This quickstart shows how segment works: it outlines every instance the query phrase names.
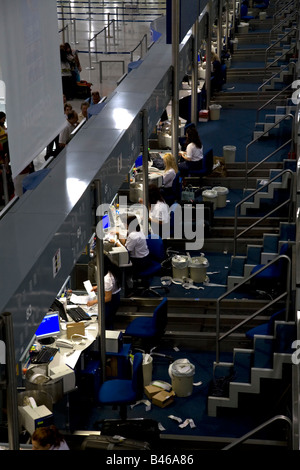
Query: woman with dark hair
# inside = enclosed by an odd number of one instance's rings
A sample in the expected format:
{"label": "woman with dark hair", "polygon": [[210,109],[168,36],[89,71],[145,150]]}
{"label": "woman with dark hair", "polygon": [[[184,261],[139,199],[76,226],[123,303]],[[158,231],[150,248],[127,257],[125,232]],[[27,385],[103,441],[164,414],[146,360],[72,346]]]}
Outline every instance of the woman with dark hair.
{"label": "woman with dark hair", "polygon": [[169,206],[165,201],[162,195],[160,188],[154,184],[150,184],[148,188],[149,217],[149,221],[151,225],[151,231],[156,234],[161,235],[163,234],[163,227],[169,224],[170,220]]}
{"label": "woman with dark hair", "polygon": [[203,145],[199,136],[196,128],[192,127],[186,129],[186,133],[187,139],[186,144],[187,142],[186,152],[180,152],[179,154],[183,159],[183,161],[179,163],[178,167],[181,173],[185,175],[188,174],[188,171],[191,170],[201,169],[202,165],[203,153]]}
{"label": "woman with dark hair", "polygon": [[73,100],[75,95],[75,89],[74,80],[72,74],[72,67],[70,62],[69,62],[67,53],[64,45],[61,45],[60,48],[61,73],[62,77],[62,83],[63,93],[66,97],[67,100]]}
{"label": "woman with dark hair", "polygon": [[[105,294],[104,298],[105,306],[105,325],[106,329],[113,329],[113,326],[115,315],[120,303],[120,293],[121,289],[120,278],[120,274],[119,267],[110,260],[107,255],[104,255],[104,288]],[[91,306],[98,303],[98,298],[96,298],[87,302],[87,306]],[[97,286],[93,287],[93,291],[97,291]]]}
{"label": "woman with dark hair", "polygon": [[80,81],[80,73],[82,69],[78,55],[78,51],[76,50],[72,50],[70,44],[66,42],[64,45],[67,54],[67,58],[70,63],[73,79],[76,83]]}
{"label": "woman with dark hair", "polygon": [[38,427],[34,432],[31,439],[32,441],[32,450],[70,450],[64,438],[57,429],[54,425],[47,427]]}

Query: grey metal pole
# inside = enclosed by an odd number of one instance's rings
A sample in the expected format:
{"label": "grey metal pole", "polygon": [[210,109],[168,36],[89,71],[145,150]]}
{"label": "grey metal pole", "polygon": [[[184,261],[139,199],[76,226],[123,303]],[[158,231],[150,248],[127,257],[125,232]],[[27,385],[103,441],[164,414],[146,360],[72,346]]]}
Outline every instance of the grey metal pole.
{"label": "grey metal pole", "polygon": [[142,112],[142,136],[143,158],[143,220],[143,231],[146,236],[148,235],[148,199],[149,201],[148,192],[148,113],[145,108]]}
{"label": "grey metal pole", "polygon": [[[105,324],[105,303],[104,274],[104,258],[103,241],[102,237],[96,236],[96,264],[97,268],[96,275],[97,285],[98,307],[98,324],[100,343],[101,364],[102,374],[102,380],[105,381],[106,375],[105,371],[106,365]],[[101,184],[100,180],[96,180],[95,182],[97,202],[97,209],[101,204],[102,200],[101,193]]]}
{"label": "grey metal pole", "polygon": [[207,104],[207,109],[209,109],[211,94],[211,47],[212,25],[212,17],[211,19],[212,11],[212,0],[209,0],[208,7],[208,36],[206,44],[206,82]]}
{"label": "grey metal pole", "polygon": [[179,114],[179,79],[178,75],[179,67],[179,12],[179,0],[173,0],[172,3],[172,53],[173,75],[173,85],[172,108],[172,152],[176,159],[177,158],[178,150],[178,136]]}
{"label": "grey metal pole", "polygon": [[4,322],[5,332],[6,354],[7,385],[7,404],[8,426],[8,434],[9,450],[19,450],[19,433],[18,410],[17,388],[16,371],[15,349],[14,344],[13,325],[11,313],[6,312],[2,314]]}
{"label": "grey metal pole", "polygon": [[191,93],[192,91],[191,100],[191,122],[198,123],[198,18],[192,28],[193,36],[193,48],[192,71],[192,88]]}
{"label": "grey metal pole", "polygon": [[0,164],[0,168],[2,171],[2,178],[4,197],[5,204],[6,206],[9,202],[9,195],[8,190],[7,177],[6,168],[5,164]]}
{"label": "grey metal pole", "polygon": [[222,10],[223,4],[222,0],[219,0],[218,11],[218,21],[217,40],[217,53],[220,59],[221,59],[222,45]]}

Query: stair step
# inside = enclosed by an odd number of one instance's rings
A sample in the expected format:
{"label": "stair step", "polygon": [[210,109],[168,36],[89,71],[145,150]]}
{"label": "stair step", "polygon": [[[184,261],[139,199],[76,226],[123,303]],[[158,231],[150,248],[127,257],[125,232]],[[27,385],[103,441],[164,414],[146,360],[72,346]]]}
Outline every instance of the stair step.
{"label": "stair step", "polygon": [[234,365],[234,375],[233,382],[246,383],[250,383],[251,379],[251,369],[253,357],[253,350],[245,349],[234,349],[234,357],[233,361]]}
{"label": "stair step", "polygon": [[295,241],[296,239],[296,224],[294,223],[281,222],[280,225],[280,232],[279,236],[280,240],[285,241],[292,240],[290,241]]}
{"label": "stair step", "polygon": [[229,274],[231,276],[243,276],[244,270],[244,266],[246,261],[246,257],[245,256],[239,257],[241,256],[236,256],[232,258]]}
{"label": "stair step", "polygon": [[274,350],[278,353],[284,353],[291,354],[295,351],[291,348],[293,342],[297,337],[297,330],[296,326],[294,322],[287,323],[285,322],[275,321],[274,330],[275,328],[275,339]]}
{"label": "stair step", "polygon": [[254,336],[254,349],[253,368],[264,368],[271,369],[273,365],[273,357],[272,357],[274,349],[274,340],[273,336]]}
{"label": "stair step", "polygon": [[278,251],[279,235],[269,234],[264,234],[263,241],[263,252],[272,253],[276,253],[277,255]]}
{"label": "stair step", "polygon": [[254,265],[260,264],[261,262],[261,258],[262,246],[248,245],[247,256],[247,264]]}

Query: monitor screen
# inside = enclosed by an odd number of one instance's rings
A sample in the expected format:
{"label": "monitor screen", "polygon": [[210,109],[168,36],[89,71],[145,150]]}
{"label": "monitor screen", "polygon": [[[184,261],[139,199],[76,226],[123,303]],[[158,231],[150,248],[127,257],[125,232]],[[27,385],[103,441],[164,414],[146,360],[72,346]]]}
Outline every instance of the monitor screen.
{"label": "monitor screen", "polygon": [[102,220],[102,224],[103,230],[107,230],[106,231],[110,228],[111,225],[110,224],[109,214],[107,213],[106,212],[103,216]]}
{"label": "monitor screen", "polygon": [[59,336],[61,332],[60,325],[60,319],[59,314],[58,312],[54,312],[46,315],[39,326],[35,333],[37,340],[57,336]]}

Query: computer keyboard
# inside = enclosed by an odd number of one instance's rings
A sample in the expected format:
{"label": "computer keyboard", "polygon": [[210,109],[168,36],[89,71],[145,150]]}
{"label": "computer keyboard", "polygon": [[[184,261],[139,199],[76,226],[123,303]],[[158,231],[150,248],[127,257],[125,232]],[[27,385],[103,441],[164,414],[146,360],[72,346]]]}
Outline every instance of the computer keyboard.
{"label": "computer keyboard", "polygon": [[67,314],[70,316],[73,321],[77,322],[82,321],[91,320],[91,318],[82,308],[78,306],[79,307],[74,307],[70,308],[67,310]]}
{"label": "computer keyboard", "polygon": [[50,363],[53,358],[58,351],[58,349],[57,348],[49,347],[43,347],[38,353],[36,356],[31,359],[31,362],[35,364]]}

